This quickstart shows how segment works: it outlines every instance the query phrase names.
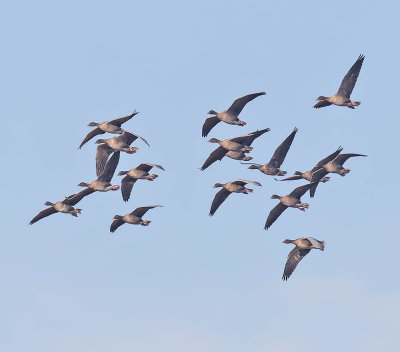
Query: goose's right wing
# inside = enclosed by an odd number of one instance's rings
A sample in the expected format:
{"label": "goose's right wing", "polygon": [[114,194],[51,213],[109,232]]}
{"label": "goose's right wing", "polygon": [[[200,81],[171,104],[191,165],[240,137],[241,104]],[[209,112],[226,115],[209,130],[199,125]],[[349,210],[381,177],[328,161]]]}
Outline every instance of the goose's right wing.
{"label": "goose's right wing", "polygon": [[38,214],[30,221],[30,225],[31,225],[36,222],[42,219],[43,218],[53,214],[57,212],[54,208],[55,207],[51,207],[46,209],[45,209]]}
{"label": "goose's right wing", "polygon": [[209,156],[204,163],[200,169],[201,170],[203,171],[204,170],[216,161],[218,160],[222,160],[222,159],[228,151],[222,147],[220,146],[214,150]]}
{"label": "goose's right wing", "polygon": [[81,149],[82,146],[90,140],[97,135],[106,133],[100,129],[98,127],[96,128],[87,134],[87,135],[82,142],[78,148]]}
{"label": "goose's right wing", "polygon": [[212,128],[216,126],[221,120],[216,116],[210,116],[212,117],[208,117],[205,121],[202,128],[202,137],[206,137],[208,135]]}
{"label": "goose's right wing", "polygon": [[282,279],[286,281],[291,275],[297,266],[300,261],[309,253],[311,249],[303,249],[296,246],[295,248],[291,250],[288,256],[284,271],[282,278]]}

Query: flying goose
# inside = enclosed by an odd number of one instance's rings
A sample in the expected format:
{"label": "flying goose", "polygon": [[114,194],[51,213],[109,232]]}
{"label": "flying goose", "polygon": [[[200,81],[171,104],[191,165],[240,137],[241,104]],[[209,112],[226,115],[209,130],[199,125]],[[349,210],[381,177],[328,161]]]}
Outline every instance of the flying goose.
{"label": "flying goose", "polygon": [[247,194],[253,192],[253,190],[245,187],[246,184],[252,184],[257,186],[261,186],[261,184],[257,182],[253,181],[245,180],[237,180],[233,181],[223,184],[217,183],[212,187],[215,188],[223,187],[220,191],[216,193],[212,203],[209,215],[212,216],[216,211],[219,207],[231,193],[240,193]]}
{"label": "flying goose", "polygon": [[102,134],[106,132],[116,134],[122,134],[123,130],[121,129],[121,125],[129,120],[138,113],[136,110],[133,113],[124,117],[118,118],[111,121],[107,121],[102,123],[91,122],[87,125],[92,127],[97,126],[97,128],[93,130],[89,133],[88,134],[82,142],[79,147],[79,150],[86,143],[90,140],[97,135]]}
{"label": "flying goose", "polygon": [[352,109],[361,104],[361,102],[355,101],[351,101],[350,96],[353,90],[360,72],[365,57],[364,55],[360,55],[357,60],[350,69],[345,76],[342,81],[337,93],[330,97],[320,96],[317,99],[318,103],[313,107],[318,109],[319,108],[328,106],[333,104],[339,106],[346,106]]}
{"label": "flying goose", "polygon": [[30,225],[42,219],[43,218],[58,212],[70,214],[75,217],[76,217],[81,213],[81,209],[76,208],[72,207],[79,202],[83,197],[77,194],[73,194],[73,195],[66,197],[64,200],[54,203],[47,201],[46,200],[45,205],[50,207],[45,209],[38,214],[30,221]]}
{"label": "flying goose", "polygon": [[119,185],[112,185],[111,180],[114,174],[119,161],[120,156],[120,151],[114,152],[104,168],[104,172],[95,180],[89,184],[84,182],[82,182],[77,186],[88,187],[76,195],[78,196],[83,197],[93,193],[96,191],[104,192],[111,191],[109,190],[115,191],[119,189]]}
{"label": "flying goose", "polygon": [[290,207],[296,208],[302,211],[307,211],[305,210],[309,207],[309,203],[302,203],[300,198],[315,184],[311,183],[296,188],[288,195],[284,196],[280,196],[275,194],[271,196],[271,199],[279,199],[280,201],[270,212],[267,219],[264,229],[268,229],[277,219],[281,215],[283,211]]}
{"label": "flying goose", "polygon": [[291,134],[278,146],[269,162],[263,165],[254,163],[241,163],[244,164],[250,164],[249,169],[257,169],[261,172],[267,175],[271,175],[284,176],[288,171],[283,171],[279,169],[283,162],[290,148],[294,138],[298,130],[296,127]]}
{"label": "flying goose", "polygon": [[213,127],[221,121],[232,125],[236,125],[243,126],[247,124],[243,121],[239,120],[238,117],[245,105],[257,97],[261,95],[265,95],[265,92],[256,93],[247,95],[242,97],[235,100],[228,110],[226,110],[220,113],[215,112],[214,110],[211,110],[207,113],[215,116],[208,117],[205,121],[203,125],[202,132],[202,136],[206,137]]}
{"label": "flying goose", "polygon": [[110,232],[115,232],[117,228],[124,224],[125,223],[135,224],[144,226],[148,226],[149,225],[151,221],[149,220],[143,220],[142,217],[147,211],[153,208],[157,207],[161,207],[161,205],[154,205],[150,206],[145,206],[137,208],[132,212],[123,216],[117,215],[114,216],[114,220],[111,225],[110,228]]}
{"label": "flying goose", "polygon": [[138,167],[130,169],[129,171],[119,171],[118,176],[126,175],[121,182],[121,187],[122,197],[125,202],[129,200],[132,189],[133,186],[138,179],[146,179],[152,181],[159,176],[155,174],[149,174],[149,171],[154,167],[158,168],[164,171],[166,170],[160,165],[145,163],[141,163]]}
{"label": "flying goose", "polygon": [[252,149],[250,146],[256,138],[271,130],[267,128],[262,130],[253,132],[246,135],[220,141],[216,139],[212,139],[208,142],[215,142],[221,145],[211,153],[202,166],[199,170],[204,170],[216,161],[222,159],[226,155],[233,159],[240,160],[252,160],[247,157],[243,153]]}
{"label": "flying goose", "polygon": [[111,153],[115,151],[122,151],[131,154],[136,152],[139,149],[135,147],[130,147],[130,144],[134,141],[139,138],[143,141],[149,146],[148,142],[146,140],[139,136],[130,132],[125,131],[119,136],[107,139],[98,139],[95,143],[100,145],[97,147],[96,158],[96,172],[97,176],[101,175],[103,171],[106,164],[108,158]]}
{"label": "flying goose", "polygon": [[295,244],[295,248],[290,251],[287,260],[282,278],[285,282],[291,275],[297,266],[300,261],[309,253],[311,249],[318,249],[324,252],[324,241],[319,241],[312,237],[305,238],[299,238],[295,240],[291,240],[287,239],[282,242],[288,244],[290,243]]}
{"label": "flying goose", "polygon": [[319,170],[315,171],[312,175],[311,181],[314,185],[310,190],[310,197],[314,197],[315,193],[317,187],[319,182],[324,179],[325,176],[329,173],[334,173],[338,174],[343,177],[352,170],[343,167],[344,162],[352,157],[362,156],[366,157],[367,155],[351,153],[344,153],[339,155],[331,161],[323,165]]}
{"label": "flying goose", "polygon": [[[295,171],[294,175],[280,180],[276,179],[274,180],[279,181],[297,180],[304,179],[310,181],[311,181],[312,175],[314,172],[318,170],[324,165],[336,158],[340,153],[343,149],[340,145],[339,148],[333,153],[321,160],[310,170],[305,172]],[[325,182],[329,181],[330,177],[323,177],[319,182]]]}

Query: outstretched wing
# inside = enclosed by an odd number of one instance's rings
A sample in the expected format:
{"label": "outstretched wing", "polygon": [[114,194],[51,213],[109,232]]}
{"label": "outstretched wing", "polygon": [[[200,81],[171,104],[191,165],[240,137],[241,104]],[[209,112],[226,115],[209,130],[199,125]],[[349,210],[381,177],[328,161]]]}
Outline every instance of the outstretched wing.
{"label": "outstretched wing", "polygon": [[291,197],[295,197],[293,198],[300,199],[314,184],[312,183],[308,183],[310,184],[303,185],[296,188],[288,195]]}
{"label": "outstretched wing", "polygon": [[112,232],[112,233],[116,231],[116,229],[125,223],[122,219],[115,219],[112,223],[110,227],[110,232]]}
{"label": "outstretched wing", "polygon": [[323,101],[319,101],[316,105],[315,103],[314,108],[316,108],[316,109],[332,105],[333,104],[325,100],[321,100]]}
{"label": "outstretched wing", "polygon": [[133,186],[137,180],[137,179],[131,177],[127,175],[121,181],[121,189],[122,197],[124,201],[128,201],[130,197],[130,196]]}
{"label": "outstretched wing", "polygon": [[232,105],[231,105],[227,111],[232,114],[236,116],[238,116],[239,115],[246,104],[251,101],[257,97],[261,95],[265,95],[267,93],[263,92],[259,92],[261,93],[255,93],[247,95],[246,95],[235,100]]}
{"label": "outstretched wing", "polygon": [[140,218],[149,210],[156,207],[161,207],[161,205],[153,205],[151,206],[145,206],[137,208],[131,213],[131,215],[136,216]]}
{"label": "outstretched wing", "polygon": [[104,143],[98,145],[96,155],[96,175],[99,176],[103,173],[105,167],[109,156],[113,151],[113,149],[106,144]]}
{"label": "outstretched wing", "polygon": [[280,202],[271,210],[268,216],[264,229],[268,229],[277,219],[282,213],[283,211],[287,209],[287,206],[283,204]]}
{"label": "outstretched wing", "polygon": [[223,188],[218,192],[217,192],[214,198],[211,206],[209,215],[211,216],[214,215],[214,214],[219,207],[226,199],[226,198],[232,193]]}
{"label": "outstretched wing", "polygon": [[137,135],[127,131],[124,131],[120,136],[114,137],[127,144],[128,145],[129,145],[138,138],[145,142],[148,146],[150,146],[148,142],[143,138]]}
{"label": "outstretched wing", "polygon": [[336,151],[318,162],[311,171],[311,173],[312,173],[318,170],[324,165],[336,158],[340,153],[343,149],[340,145],[339,147]]}
{"label": "outstretched wing", "polygon": [[143,163],[136,167],[136,169],[141,170],[147,172],[148,172],[154,167],[158,168],[164,171],[166,170],[160,165],[147,163]]}
{"label": "outstretched wing", "polygon": [[241,186],[245,186],[246,184],[250,184],[258,186],[262,186],[261,183],[254,181],[240,179],[238,180],[230,182]]}
{"label": "outstretched wing", "polygon": [[300,261],[309,253],[311,249],[303,249],[296,246],[295,248],[291,250],[288,256],[284,271],[282,278],[283,280],[287,280],[291,275],[297,266]]}
{"label": "outstretched wing", "polygon": [[275,151],[270,161],[269,160],[269,165],[278,168],[281,166],[290,148],[294,138],[298,130],[296,127],[291,134],[285,139]]}
{"label": "outstretched wing", "polygon": [[206,160],[200,169],[202,171],[204,170],[216,161],[218,160],[222,160],[222,159],[228,151],[222,147],[220,146],[212,152]]}
{"label": "outstretched wing", "polygon": [[249,146],[253,143],[254,140],[263,134],[271,130],[269,129],[271,128],[268,128],[261,130],[250,133],[246,135],[237,137],[230,139],[231,141],[244,144],[244,145]]}
{"label": "outstretched wing", "polygon": [[329,172],[327,171],[323,168],[321,168],[313,173],[311,177],[311,181],[312,185],[310,189],[310,197],[313,198],[315,194],[317,186],[318,186],[320,180],[328,174]]}
{"label": "outstretched wing", "polygon": [[304,178],[300,175],[295,175],[282,179],[278,179],[274,178],[276,182],[277,181],[283,181],[294,180],[298,180]]}
{"label": "outstretched wing", "polygon": [[77,204],[80,200],[86,196],[91,194],[95,192],[96,191],[89,187],[76,194],[74,194],[66,198],[63,202],[65,204],[73,206]]}
{"label": "outstretched wing", "polygon": [[53,207],[52,207],[45,209],[42,211],[37,215],[30,221],[30,225],[31,225],[36,222],[43,218],[53,214],[57,212]]}
{"label": "outstretched wing", "polygon": [[365,57],[364,55],[360,55],[357,60],[350,69],[345,76],[342,81],[337,93],[338,95],[343,97],[347,99],[349,99],[358,78],[363,62]]}
{"label": "outstretched wing", "polygon": [[339,155],[334,159],[334,163],[338,164],[339,165],[343,165],[346,160],[352,157],[354,157],[361,156],[366,157],[367,155],[351,153],[344,153]]}
{"label": "outstretched wing", "polygon": [[82,146],[90,140],[97,135],[106,133],[100,129],[98,127],[96,128],[87,134],[87,135],[82,142],[78,148],[81,149]]}
{"label": "outstretched wing", "polygon": [[206,137],[213,127],[215,127],[220,121],[220,119],[216,116],[210,116],[212,117],[208,117],[205,121],[202,128],[202,137]]}
{"label": "outstretched wing", "polygon": [[120,158],[120,151],[117,151],[113,153],[113,154],[106,164],[106,165],[103,172],[98,178],[99,181],[106,182],[111,182],[111,180],[114,174]]}
{"label": "outstretched wing", "polygon": [[124,117],[118,118],[111,121],[110,120],[110,124],[120,127],[121,127],[121,125],[129,120],[138,113],[136,110],[133,113]]}

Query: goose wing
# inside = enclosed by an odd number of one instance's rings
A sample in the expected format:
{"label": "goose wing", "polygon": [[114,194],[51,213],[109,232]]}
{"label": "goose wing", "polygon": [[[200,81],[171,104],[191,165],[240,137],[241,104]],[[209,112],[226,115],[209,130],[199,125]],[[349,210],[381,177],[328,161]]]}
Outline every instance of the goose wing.
{"label": "goose wing", "polygon": [[278,179],[274,178],[276,182],[277,181],[281,181],[294,180],[298,180],[304,178],[300,175],[295,175],[282,179]]}
{"label": "goose wing", "polygon": [[320,180],[328,174],[329,172],[327,171],[323,168],[321,168],[313,173],[311,177],[312,187],[311,185],[310,192],[310,197],[313,198],[315,194],[317,186],[318,186]]}
{"label": "goose wing", "polygon": [[220,121],[220,119],[216,116],[210,116],[212,117],[208,117],[205,121],[202,128],[202,137],[206,137],[208,135],[212,128],[216,126]]}
{"label": "goose wing", "polygon": [[111,182],[111,180],[114,174],[120,158],[120,151],[117,151],[113,153],[113,154],[106,164],[106,165],[103,172],[98,178],[99,181],[106,182]]}
{"label": "goose wing", "polygon": [[110,124],[120,127],[121,127],[121,125],[129,120],[138,113],[136,110],[133,113],[124,117],[118,118],[111,121],[110,120]]}
{"label": "goose wing", "polygon": [[239,179],[240,180],[232,181],[232,183],[242,186],[245,186],[246,184],[250,184],[258,186],[262,186],[261,183],[254,181]]}
{"label": "goose wing", "polygon": [[124,201],[128,201],[130,197],[130,196],[133,186],[137,180],[137,179],[131,177],[127,175],[121,181],[121,189],[122,197]]}
{"label": "goose wing", "polygon": [[143,138],[133,133],[126,131],[125,130],[122,134],[116,137],[114,137],[125,143],[128,145],[129,145],[134,141],[139,138],[149,146],[150,146],[148,142]]}
{"label": "goose wing", "polygon": [[270,161],[269,160],[269,165],[274,166],[272,167],[280,168],[290,148],[294,138],[298,130],[296,127],[291,134],[281,143],[275,151]]}
{"label": "goose wing", "polygon": [[282,279],[286,281],[291,275],[297,266],[300,261],[309,253],[311,249],[303,249],[296,246],[295,248],[290,251],[287,260],[282,278]]}
{"label": "goose wing", "polygon": [[257,97],[261,95],[265,95],[267,93],[263,92],[259,92],[261,93],[255,93],[247,95],[246,95],[235,100],[231,106],[229,107],[227,111],[232,114],[236,116],[238,116],[239,115],[246,104],[251,101]]}
{"label": "goose wing", "polygon": [[112,223],[110,227],[110,232],[112,232],[112,233],[116,231],[118,227],[119,227],[125,223],[124,220],[120,219],[115,219]]}
{"label": "goose wing", "polygon": [[364,55],[360,55],[357,60],[350,69],[345,76],[342,81],[337,93],[338,95],[343,97],[349,99],[352,92],[357,81],[365,56]]}
{"label": "goose wing", "polygon": [[289,195],[289,196],[294,198],[299,199],[314,185],[314,183],[310,183],[298,187],[293,190]]}
{"label": "goose wing", "polygon": [[148,172],[154,167],[158,168],[164,171],[166,170],[161,166],[156,164],[145,163],[143,163],[136,167],[136,169],[141,170],[147,172]]}
{"label": "goose wing", "polygon": [[105,168],[109,156],[114,150],[106,144],[104,143],[98,145],[96,153],[96,175],[99,176],[102,174]]}
{"label": "goose wing", "polygon": [[91,194],[95,192],[96,191],[88,187],[83,190],[82,191],[67,197],[63,202],[64,203],[72,206],[77,204],[80,200],[86,196]]}
{"label": "goose wing", "polygon": [[78,148],[81,149],[82,146],[90,140],[97,135],[106,133],[100,129],[98,127],[96,128],[87,134],[87,135],[82,142]]}
{"label": "goose wing", "polygon": [[214,150],[209,156],[204,163],[200,169],[202,171],[204,170],[216,161],[218,160],[222,160],[222,159],[225,155],[227,152],[227,150],[220,146]]}
{"label": "goose wing", "polygon": [[57,212],[54,208],[55,207],[50,207],[48,208],[47,208],[38,213],[30,222],[30,226],[31,225],[36,222],[42,219],[43,218],[53,214]]}
{"label": "goose wing", "polygon": [[231,193],[232,192],[230,192],[224,188],[221,189],[221,190],[217,192],[214,198],[211,206],[209,215],[211,216],[214,215],[214,214],[219,207],[226,199]]}
{"label": "goose wing", "polygon": [[315,107],[316,109],[332,105],[333,104],[325,100],[322,100],[320,101],[314,105],[314,109]]}
{"label": "goose wing", "polygon": [[352,157],[354,157],[361,156],[366,157],[367,155],[351,153],[345,153],[337,156],[333,161],[335,163],[339,165],[343,165],[345,161]]}
{"label": "goose wing", "polygon": [[277,219],[282,213],[282,212],[288,208],[288,207],[280,202],[271,210],[266,221],[266,223],[264,227],[264,229],[268,229]]}
{"label": "goose wing", "polygon": [[339,148],[333,153],[329,155],[323,159],[318,162],[311,171],[312,173],[318,170],[324,165],[336,158],[340,153],[343,149],[340,145]]}
{"label": "goose wing", "polygon": [[161,207],[161,205],[153,205],[151,206],[145,206],[136,208],[131,214],[131,215],[136,216],[140,218],[149,210],[156,207]]}
{"label": "goose wing", "polygon": [[253,143],[254,140],[263,134],[271,130],[269,129],[271,128],[268,128],[261,130],[250,133],[246,135],[237,137],[230,139],[231,141],[244,144],[244,145],[249,146]]}

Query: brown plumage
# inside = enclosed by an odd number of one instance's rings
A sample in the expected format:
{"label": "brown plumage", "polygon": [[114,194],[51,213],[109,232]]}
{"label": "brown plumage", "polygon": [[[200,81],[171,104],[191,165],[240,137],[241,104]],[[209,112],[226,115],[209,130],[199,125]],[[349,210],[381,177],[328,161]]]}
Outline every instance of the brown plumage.
{"label": "brown plumage", "polygon": [[148,226],[149,225],[151,221],[149,220],[143,220],[142,217],[147,211],[156,207],[161,207],[161,205],[153,205],[151,206],[145,206],[137,208],[132,212],[123,216],[117,215],[114,216],[114,220],[111,225],[110,228],[110,232],[115,232],[117,228],[124,224],[125,223],[135,224],[144,226]]}
{"label": "brown plumage", "polygon": [[357,60],[350,69],[345,76],[342,81],[337,93],[330,97],[320,96],[317,99],[319,102],[313,107],[318,109],[319,108],[328,106],[333,104],[339,106],[346,106],[352,109],[361,104],[361,102],[356,102],[351,101],[350,96],[353,90],[356,83],[365,57],[364,55],[360,55]]}
{"label": "brown plumage", "polygon": [[115,119],[111,121],[107,121],[102,123],[91,122],[88,126],[93,126],[91,127],[97,126],[97,128],[93,130],[89,133],[88,134],[82,142],[79,147],[79,150],[86,143],[90,140],[97,135],[102,134],[106,132],[116,134],[122,134],[123,130],[121,129],[121,125],[130,119],[137,114],[136,109],[132,114],[119,118]]}
{"label": "brown plumage", "polygon": [[262,185],[258,182],[246,180],[235,180],[237,181],[232,181],[224,184],[216,183],[213,188],[223,187],[220,191],[216,193],[212,203],[209,215],[212,216],[216,211],[219,207],[226,199],[231,193],[240,193],[247,194],[253,192],[253,190],[245,187],[246,184],[250,184],[258,186]]}
{"label": "brown plumage", "polygon": [[236,99],[230,107],[226,110],[221,113],[218,113],[213,110],[211,110],[207,113],[215,116],[208,117],[205,121],[203,125],[202,132],[202,136],[206,137],[213,127],[222,121],[228,124],[243,126],[247,124],[243,121],[239,120],[238,117],[245,105],[249,102],[261,95],[265,95],[265,92],[256,93],[247,95],[240,98]]}
{"label": "brown plumage", "polygon": [[312,237],[305,238],[299,238],[295,240],[291,240],[287,239],[282,242],[288,244],[290,243],[295,244],[295,248],[291,250],[287,258],[287,260],[282,278],[285,282],[289,278],[297,266],[300,261],[309,253],[311,249],[318,249],[324,252],[324,241],[319,241]]}
{"label": "brown plumage", "polygon": [[202,166],[199,170],[204,170],[216,161],[218,160],[222,160],[223,157],[228,154],[232,154],[231,158],[239,160],[246,160],[243,154],[248,152],[252,149],[250,146],[256,138],[271,130],[267,128],[262,130],[253,132],[246,135],[228,139],[221,141],[215,138],[209,140],[209,142],[218,143],[221,145],[211,153]]}

